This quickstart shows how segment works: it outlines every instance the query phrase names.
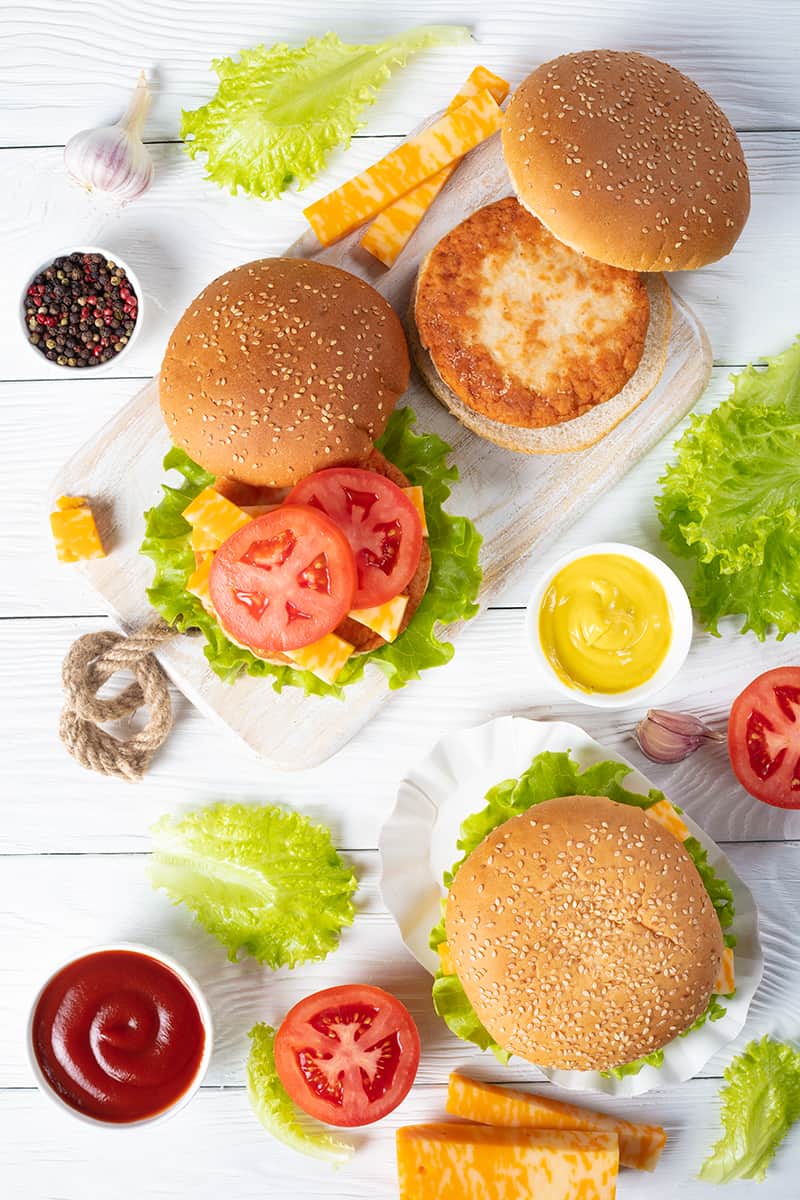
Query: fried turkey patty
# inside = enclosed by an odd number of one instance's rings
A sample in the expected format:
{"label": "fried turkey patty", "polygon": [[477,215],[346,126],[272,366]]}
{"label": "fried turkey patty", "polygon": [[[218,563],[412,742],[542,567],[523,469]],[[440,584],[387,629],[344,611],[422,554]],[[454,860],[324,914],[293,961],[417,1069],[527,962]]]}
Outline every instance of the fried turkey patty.
{"label": "fried turkey patty", "polygon": [[420,267],[414,314],[419,336],[443,381],[467,406],[489,418],[524,428],[543,428],[576,418],[619,393],[635,371],[643,352],[650,312],[646,285],[640,274],[608,266],[586,257],[562,244],[514,198],[506,198],[479,209],[441,239]]}

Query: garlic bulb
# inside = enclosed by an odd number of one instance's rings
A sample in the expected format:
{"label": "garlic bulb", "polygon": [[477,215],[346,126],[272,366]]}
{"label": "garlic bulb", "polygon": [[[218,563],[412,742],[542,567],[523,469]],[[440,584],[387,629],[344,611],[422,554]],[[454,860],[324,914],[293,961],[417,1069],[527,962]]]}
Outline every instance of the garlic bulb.
{"label": "garlic bulb", "polygon": [[657,763],[675,763],[683,760],[696,750],[705,740],[724,741],[724,735],[713,731],[698,719],[690,715],[675,713],[664,710],[650,709],[643,720],[635,726],[634,736],[645,756]]}
{"label": "garlic bulb", "polygon": [[153,175],[153,164],[149,152],[140,138],[151,100],[144,73],[142,71],[127,111],[117,124],[79,132],[67,142],[64,152],[64,161],[68,173],[87,190],[102,192],[124,203],[136,198],[145,192],[150,185]]}

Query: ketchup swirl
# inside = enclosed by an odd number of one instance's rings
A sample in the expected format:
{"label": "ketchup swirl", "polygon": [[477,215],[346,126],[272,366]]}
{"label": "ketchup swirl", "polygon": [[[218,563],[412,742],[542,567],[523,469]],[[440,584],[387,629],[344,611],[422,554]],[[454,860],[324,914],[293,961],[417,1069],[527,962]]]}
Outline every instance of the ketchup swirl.
{"label": "ketchup swirl", "polygon": [[138,951],[112,950],[90,954],[66,966],[48,982],[37,1004],[32,1029],[33,1047],[39,1067],[55,1092],[71,1107],[93,1118],[112,1123],[128,1123],[157,1115],[172,1106],[190,1087],[200,1069],[205,1043],[204,1024],[194,996],[174,971],[159,961]]}

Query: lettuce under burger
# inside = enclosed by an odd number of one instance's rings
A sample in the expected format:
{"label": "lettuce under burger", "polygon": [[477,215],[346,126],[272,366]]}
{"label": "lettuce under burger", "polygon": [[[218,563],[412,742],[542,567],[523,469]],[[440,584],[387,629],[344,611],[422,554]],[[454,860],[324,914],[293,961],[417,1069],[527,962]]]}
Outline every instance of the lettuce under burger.
{"label": "lettuce under burger", "polygon": [[165,469],[177,471],[181,477],[177,486],[165,483],[163,500],[146,514],[146,534],[140,550],[154,561],[156,570],[147,598],[164,619],[182,632],[198,629],[206,639],[205,654],[211,667],[222,679],[233,680],[241,672],[270,679],[277,692],[285,686],[296,686],[316,695],[342,695],[341,689],[361,679],[367,662],[373,662],[384,672],[392,689],[400,688],[427,669],[447,663],[453,655],[453,645],[437,637],[436,626],[471,618],[477,611],[477,597],[481,576],[478,560],[481,538],[470,520],[447,513],[443,506],[459,473],[446,462],[450,447],[436,435],[413,433],[415,417],[411,409],[405,408],[394,411],[375,447],[414,485],[423,489],[431,564],[428,586],[407,628],[395,641],[363,655],[351,658],[334,684],[326,684],[308,671],[272,664],[229,640],[216,618],[186,588],[197,562],[190,543],[191,527],[181,514],[203,490],[213,485],[215,478],[177,448],[171,449],[164,460]]}
{"label": "lettuce under burger", "polygon": [[646,1064],[661,1066],[665,1044],[726,1013],[720,995],[732,995],[733,897],[730,886],[714,872],[701,845],[689,835],[677,812],[657,789],[643,795],[625,789],[628,766],[609,760],[582,770],[568,753],[543,752],[519,778],[506,780],[488,791],[484,808],[464,821],[458,843],[462,856],[443,880],[448,891],[441,922],[432,930],[431,941],[442,962],[433,986],[434,1007],[455,1035],[493,1052],[501,1062],[516,1053],[542,1067],[602,1071],[619,1075],[636,1073]]}

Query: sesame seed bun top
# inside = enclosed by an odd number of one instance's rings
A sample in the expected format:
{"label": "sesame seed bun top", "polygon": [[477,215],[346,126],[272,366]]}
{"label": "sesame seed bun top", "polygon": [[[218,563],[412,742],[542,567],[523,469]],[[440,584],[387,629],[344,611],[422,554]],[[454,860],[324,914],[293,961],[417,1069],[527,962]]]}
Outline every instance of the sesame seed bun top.
{"label": "sesame seed bun top", "polygon": [[290,486],[319,468],[365,462],[409,380],[410,362],[401,322],[389,304],[370,285],[346,271],[310,260],[273,258],[247,263],[214,280],[187,309],[171,336],[160,372],[160,404],[173,441],[208,471],[244,482],[274,487]]}
{"label": "sesame seed bun top", "polygon": [[593,258],[629,270],[659,271],[696,268],[728,254],[742,231],[750,209],[748,173],[741,145],[728,119],[706,92],[675,68],[637,52],[597,50],[564,55],[540,66],[515,91],[506,111],[502,133],[504,155],[517,196],[561,241]]}
{"label": "sesame seed bun top", "polygon": [[723,945],[719,919],[690,856],[674,836],[639,809],[600,797],[574,796],[547,801],[504,823],[489,835],[459,869],[448,896],[445,919],[447,938],[457,974],[479,1019],[502,1048],[544,1068],[609,1070],[659,1049],[690,1026],[705,1011],[720,964]]}

